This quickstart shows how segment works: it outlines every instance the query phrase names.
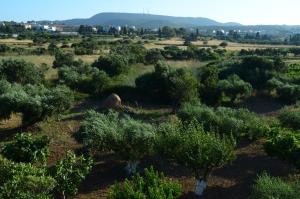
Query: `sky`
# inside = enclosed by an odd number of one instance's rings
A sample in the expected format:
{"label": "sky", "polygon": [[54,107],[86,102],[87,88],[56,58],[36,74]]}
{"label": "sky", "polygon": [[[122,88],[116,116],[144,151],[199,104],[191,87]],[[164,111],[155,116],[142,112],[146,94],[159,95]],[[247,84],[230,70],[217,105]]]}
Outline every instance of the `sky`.
{"label": "sky", "polygon": [[100,12],[116,12],[139,13],[160,14],[174,16],[205,17],[221,22],[238,22],[246,25],[269,24],[275,24],[300,25],[300,0],[1,0],[0,9],[0,21],[12,21],[25,22],[29,20],[58,20],[78,18],[88,18]]}

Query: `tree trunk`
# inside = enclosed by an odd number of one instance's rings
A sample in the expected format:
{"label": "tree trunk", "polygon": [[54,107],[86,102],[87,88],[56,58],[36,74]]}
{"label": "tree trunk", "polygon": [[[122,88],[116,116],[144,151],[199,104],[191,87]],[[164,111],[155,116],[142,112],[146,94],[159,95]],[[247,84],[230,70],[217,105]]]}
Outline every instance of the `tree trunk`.
{"label": "tree trunk", "polygon": [[207,187],[207,181],[203,179],[198,179],[197,181],[196,179],[196,183],[195,194],[198,196],[202,196],[204,191]]}
{"label": "tree trunk", "polygon": [[195,194],[198,196],[202,196],[204,192],[208,185],[208,184],[207,180],[211,172],[211,169],[208,168],[208,169],[194,172],[196,173],[196,181]]}
{"label": "tree trunk", "polygon": [[141,161],[128,161],[127,165],[125,169],[126,169],[128,175],[131,175],[136,173],[137,172],[137,168],[140,162]]}

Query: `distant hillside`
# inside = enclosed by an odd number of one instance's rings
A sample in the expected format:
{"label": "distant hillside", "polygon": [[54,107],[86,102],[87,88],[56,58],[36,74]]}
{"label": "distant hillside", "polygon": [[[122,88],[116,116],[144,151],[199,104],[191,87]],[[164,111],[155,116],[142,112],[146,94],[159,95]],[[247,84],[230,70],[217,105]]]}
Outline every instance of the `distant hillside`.
{"label": "distant hillside", "polygon": [[126,26],[124,25],[131,26],[153,28],[161,27],[161,26],[184,27],[208,26],[239,26],[242,24],[234,23],[221,23],[207,18],[203,18],[199,17],[198,18],[188,17],[176,17],[159,15],[145,14],[118,13],[101,13],[87,19],[75,19],[60,21],[58,22],[68,25],[102,25],[107,26],[111,25],[120,26]]}

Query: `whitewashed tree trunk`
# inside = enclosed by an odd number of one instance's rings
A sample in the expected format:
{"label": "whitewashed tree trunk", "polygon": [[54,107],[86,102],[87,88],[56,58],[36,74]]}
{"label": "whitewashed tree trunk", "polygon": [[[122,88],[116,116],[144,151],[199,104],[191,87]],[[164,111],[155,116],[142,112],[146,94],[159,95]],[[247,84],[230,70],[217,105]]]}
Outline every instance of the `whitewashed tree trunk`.
{"label": "whitewashed tree trunk", "polygon": [[207,181],[206,181],[202,179],[198,180],[196,182],[195,194],[198,196],[202,196],[203,194],[203,193],[207,187]]}
{"label": "whitewashed tree trunk", "polygon": [[137,168],[140,162],[141,161],[129,161],[127,164],[126,168],[125,168],[127,172],[128,175],[131,175],[136,173],[137,172]]}

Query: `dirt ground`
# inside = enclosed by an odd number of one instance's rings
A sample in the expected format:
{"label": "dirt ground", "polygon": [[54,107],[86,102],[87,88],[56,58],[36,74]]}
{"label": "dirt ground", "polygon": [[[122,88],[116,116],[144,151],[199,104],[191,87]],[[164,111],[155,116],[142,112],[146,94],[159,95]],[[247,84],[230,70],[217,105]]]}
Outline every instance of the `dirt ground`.
{"label": "dirt ground", "polygon": [[[215,170],[209,180],[209,186],[202,198],[205,199],[244,199],[248,198],[251,192],[251,188],[257,176],[262,173],[266,172],[273,176],[287,176],[293,169],[293,167],[275,158],[271,158],[266,155],[263,149],[263,141],[257,141],[252,143],[248,141],[242,141],[239,145],[236,151],[237,158],[232,164],[220,169]],[[102,199],[106,198],[108,187],[116,181],[121,181],[126,178],[124,170],[124,163],[117,161],[112,155],[108,155],[104,156],[97,156],[98,160],[92,171],[80,189],[79,195],[74,198],[79,199]],[[151,163],[158,169],[164,172],[168,177],[181,181],[184,193],[182,197],[184,199],[198,199],[193,193],[195,182],[192,174],[172,163],[158,163],[154,160],[147,160],[143,165]]]}

